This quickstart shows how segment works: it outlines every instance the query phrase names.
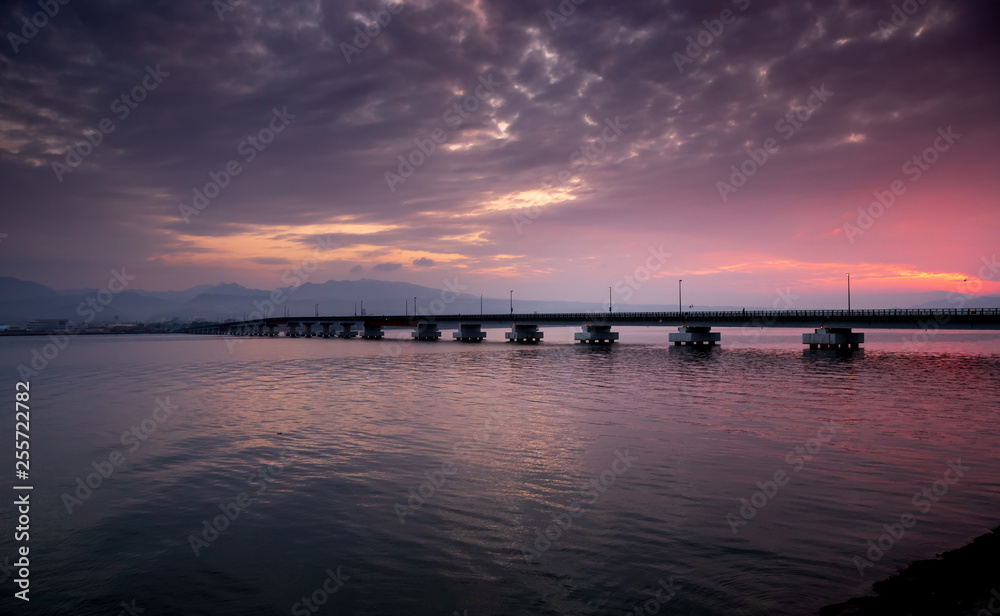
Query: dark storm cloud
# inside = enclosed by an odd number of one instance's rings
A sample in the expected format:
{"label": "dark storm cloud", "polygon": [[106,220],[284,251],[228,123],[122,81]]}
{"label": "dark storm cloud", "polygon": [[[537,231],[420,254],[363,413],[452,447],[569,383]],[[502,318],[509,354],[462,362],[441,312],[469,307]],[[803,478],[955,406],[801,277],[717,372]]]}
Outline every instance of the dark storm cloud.
{"label": "dark storm cloud", "polygon": [[398,263],[386,262],[376,264],[373,268],[372,267],[373,271],[384,272],[390,272],[398,270],[402,268],[402,264]]}
{"label": "dark storm cloud", "polygon": [[[943,124],[972,126],[978,140],[996,142],[997,3],[926,0],[901,25],[880,29],[878,21],[891,22],[894,4],[856,1],[787,3],[739,2],[619,2],[589,0],[555,23],[545,11],[559,11],[558,1],[407,2],[369,42],[360,37],[385,2],[241,2],[219,17],[211,2],[70,2],[16,52],[8,36],[0,52],[0,176],[9,228],[31,229],[34,219],[57,221],[32,241],[11,246],[27,278],[33,262],[66,260],[76,275],[120,261],[138,263],[197,247],[182,239],[235,236],[257,226],[298,226],[336,221],[393,227],[371,234],[336,234],[337,245],[367,244],[455,252],[455,244],[441,238],[480,232],[486,243],[465,246],[467,254],[546,251],[515,232],[508,212],[476,213],[480,204],[511,193],[542,188],[565,170],[574,179],[572,207],[548,209],[546,222],[556,228],[599,226],[624,230],[647,227],[669,217],[720,209],[716,182],[770,136],[780,139],[781,151],[734,197],[748,208],[717,223],[719,233],[773,221],[793,210],[794,195],[823,193],[878,179]],[[806,103],[814,85],[834,94],[787,142],[775,128],[782,116]],[[20,33],[23,18],[39,11],[36,2],[15,2],[0,13],[2,32]],[[622,134],[587,162],[570,163],[575,151],[599,140],[617,117]],[[53,163],[68,164],[67,149],[101,133],[101,141],[58,181]],[[385,173],[399,173],[400,157],[423,161],[391,189]],[[499,84],[470,111],[468,102],[485,79]],[[198,192],[209,195],[185,223],[178,205],[197,206]],[[115,128],[105,135],[99,127],[106,118]],[[150,70],[164,77],[151,89]],[[358,45],[347,61],[343,44]]]}

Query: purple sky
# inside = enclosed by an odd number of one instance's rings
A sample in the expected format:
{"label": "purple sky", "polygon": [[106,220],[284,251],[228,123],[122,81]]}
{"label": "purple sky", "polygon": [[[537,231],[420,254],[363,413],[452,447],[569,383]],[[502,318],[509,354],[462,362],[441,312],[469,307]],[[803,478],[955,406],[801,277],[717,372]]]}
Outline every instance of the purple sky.
{"label": "purple sky", "polygon": [[[802,307],[840,297],[849,271],[856,296],[922,291],[1000,292],[997,267],[1000,139],[1000,4],[992,0],[904,2],[673,2],[473,0],[389,3],[364,1],[74,1],[47,17],[36,2],[6,2],[0,16],[0,196],[0,273],[61,288],[106,285],[110,270],[126,267],[140,289],[163,290],[224,281],[268,289],[281,286],[286,271],[318,261],[308,280],[375,278],[439,287],[456,277],[472,294],[599,301],[613,285],[620,302],[673,303],[680,277],[690,300],[703,305],[771,305],[779,289],[799,296]],[[215,196],[194,209],[195,188]]]}

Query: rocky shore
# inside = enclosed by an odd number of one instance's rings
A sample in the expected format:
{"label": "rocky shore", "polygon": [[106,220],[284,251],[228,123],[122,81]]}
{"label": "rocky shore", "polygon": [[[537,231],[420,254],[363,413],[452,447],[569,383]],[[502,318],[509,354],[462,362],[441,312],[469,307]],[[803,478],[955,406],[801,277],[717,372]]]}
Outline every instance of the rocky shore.
{"label": "rocky shore", "polygon": [[977,538],[967,546],[944,553],[937,559],[914,562],[900,573],[873,585],[874,596],[855,598],[843,603],[827,606],[820,611],[820,616],[986,616],[1000,613],[1000,525],[991,532]]}

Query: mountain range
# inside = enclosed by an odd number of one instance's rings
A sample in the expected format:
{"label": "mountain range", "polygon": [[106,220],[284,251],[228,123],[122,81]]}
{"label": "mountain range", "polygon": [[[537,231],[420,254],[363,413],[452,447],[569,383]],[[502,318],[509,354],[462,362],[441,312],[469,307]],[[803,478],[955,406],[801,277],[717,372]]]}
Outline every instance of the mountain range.
{"label": "mountain range", "polygon": [[[96,289],[56,290],[38,283],[0,276],[0,324],[19,325],[41,318],[67,319],[80,322],[89,318],[96,323],[118,319],[123,322],[148,322],[240,319],[256,311],[267,311],[268,316],[283,316],[286,308],[290,316],[312,316],[318,310],[321,315],[359,315],[362,309],[370,315],[412,313],[414,297],[421,313],[475,314],[480,311],[480,296],[460,293],[461,289],[439,289],[401,282],[390,282],[368,279],[303,284],[272,291],[248,288],[232,283],[196,286],[185,290],[156,292],[129,289],[113,294]],[[606,303],[515,299],[515,310],[520,313],[541,312],[590,312],[606,310]],[[913,308],[955,308],[954,294],[942,291],[907,295],[913,303],[900,306],[896,298],[884,307]],[[503,313],[510,310],[509,298],[482,298],[482,310],[487,313]],[[649,311],[674,310],[674,305],[645,305],[620,303],[615,306],[616,311]],[[963,308],[1000,307],[1000,296],[969,298]],[[740,306],[696,306],[692,310],[740,310]]]}

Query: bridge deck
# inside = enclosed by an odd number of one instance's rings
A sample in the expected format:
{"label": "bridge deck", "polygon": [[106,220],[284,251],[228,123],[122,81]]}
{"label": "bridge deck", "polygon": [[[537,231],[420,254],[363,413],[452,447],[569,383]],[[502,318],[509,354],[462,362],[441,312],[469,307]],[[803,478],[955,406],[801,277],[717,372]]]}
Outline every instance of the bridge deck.
{"label": "bridge deck", "polygon": [[1000,330],[1000,308],[981,309],[942,309],[814,310],[736,311],[593,313],[544,313],[423,315],[286,317],[264,318],[238,322],[201,324],[191,327],[188,331],[217,330],[227,331],[234,328],[266,326],[271,327],[309,324],[316,325],[350,322],[388,327],[414,327],[419,323],[435,323],[446,329],[457,328],[460,323],[480,324],[484,327],[509,327],[514,323],[544,326],[575,326],[590,325],[631,326],[674,326],[814,328],[901,329]]}

